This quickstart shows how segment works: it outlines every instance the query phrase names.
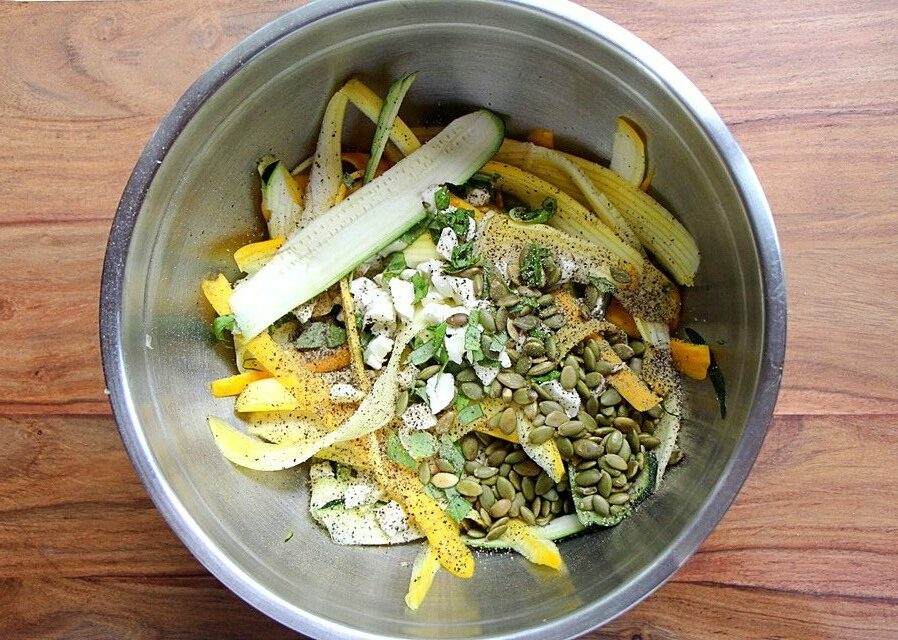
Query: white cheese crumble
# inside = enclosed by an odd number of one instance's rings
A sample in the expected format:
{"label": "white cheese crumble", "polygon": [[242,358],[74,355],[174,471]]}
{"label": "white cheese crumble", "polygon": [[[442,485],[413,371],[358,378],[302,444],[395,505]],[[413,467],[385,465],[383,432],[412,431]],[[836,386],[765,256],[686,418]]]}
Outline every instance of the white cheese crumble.
{"label": "white cheese crumble", "polygon": [[464,331],[457,330],[450,335],[446,335],[444,342],[447,352],[449,360],[458,364],[461,364],[463,360],[465,352],[465,335]]}
{"label": "white cheese crumble", "polygon": [[383,366],[385,360],[392,350],[394,341],[386,335],[378,335],[371,340],[366,346],[364,352],[364,359],[366,364],[373,369],[380,370]]}
{"label": "white cheese crumble", "polygon": [[546,391],[550,397],[561,405],[568,417],[572,418],[576,417],[580,409],[580,397],[575,389],[565,390],[557,380],[553,380],[541,384],[540,387]]}
{"label": "white cheese crumble", "polygon": [[490,196],[489,192],[487,190],[479,188],[473,188],[467,193],[466,200],[469,203],[474,206],[479,207],[485,206],[489,202]]}
{"label": "white cheese crumble", "polygon": [[457,235],[450,227],[443,228],[438,243],[437,241],[436,249],[437,253],[446,260],[450,259],[454,248],[458,246],[459,243]]}
{"label": "white cheese crumble", "polygon": [[400,417],[405,428],[410,431],[419,430],[425,430],[431,428],[437,424],[437,421],[426,405],[421,403],[409,406],[406,410]]}
{"label": "white cheese crumble", "polygon": [[394,308],[399,315],[408,320],[412,320],[414,315],[414,286],[411,282],[398,278],[393,277],[389,282],[389,288]]}
{"label": "white cheese crumble", "polygon": [[395,323],[395,314],[392,300],[389,293],[381,288],[372,279],[361,277],[353,280],[350,284],[350,289],[357,310],[363,313],[364,324],[372,324],[391,325]]}
{"label": "white cheese crumble", "polygon": [[455,395],[454,375],[447,373],[438,373],[427,380],[425,388],[430,407],[431,413],[435,415],[450,405]]}

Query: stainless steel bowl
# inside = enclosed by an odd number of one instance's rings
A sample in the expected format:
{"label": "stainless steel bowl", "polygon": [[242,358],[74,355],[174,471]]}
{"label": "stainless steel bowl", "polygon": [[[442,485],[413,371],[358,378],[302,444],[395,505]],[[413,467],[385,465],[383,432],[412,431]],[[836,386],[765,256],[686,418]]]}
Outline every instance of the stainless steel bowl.
{"label": "stainless steel bowl", "polygon": [[[321,0],[289,13],[249,37],[208,70],[179,101],[146,147],[126,188],[112,227],[103,275],[101,333],[107,383],[123,441],[153,500],[183,542],[212,573],[249,603],[288,626],[318,638],[568,638],[602,624],[640,601],[679,568],[718,522],[745,479],[759,449],[776,400],[784,352],[785,300],[781,261],[773,222],[760,186],[746,158],[710,104],[678,70],[645,43],[600,16],[567,2],[456,0],[371,0],[357,3]],[[697,286],[686,294],[685,319],[713,342],[728,383],[729,419],[721,421],[709,383],[689,385],[689,409],[681,439],[688,457],[653,498],[621,526],[561,543],[568,570],[562,574],[538,570],[512,554],[481,557],[473,580],[463,582],[441,573],[423,607],[415,614],[404,608],[403,597],[416,547],[346,548],[335,546],[307,517],[303,471],[261,474],[234,468],[219,455],[204,422],[206,414],[230,415],[231,401],[210,399],[207,382],[231,371],[228,355],[210,349],[209,312],[198,291],[200,278],[218,271],[236,275],[229,252],[251,238],[258,225],[255,161],[267,151],[296,162],[310,152],[327,97],[348,75],[359,74],[380,86],[410,69],[421,72],[408,100],[409,112],[424,121],[482,104],[504,115],[512,133],[541,125],[555,130],[562,146],[608,158],[614,117],[627,113],[645,129],[657,171],[653,189],[695,234],[704,254]]]}

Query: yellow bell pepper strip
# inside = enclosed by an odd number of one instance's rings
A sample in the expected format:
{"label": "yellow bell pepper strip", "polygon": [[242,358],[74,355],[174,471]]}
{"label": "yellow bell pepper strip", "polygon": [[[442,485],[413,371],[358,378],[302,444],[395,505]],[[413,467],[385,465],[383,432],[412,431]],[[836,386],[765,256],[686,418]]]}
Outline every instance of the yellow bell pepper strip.
{"label": "yellow bell pepper strip", "polygon": [[646,411],[661,402],[661,398],[654,394],[630,368],[624,364],[611,347],[609,343],[597,335],[601,358],[615,367],[616,371],[606,377],[611,384],[637,411]]}
{"label": "yellow bell pepper strip", "polygon": [[285,241],[284,237],[278,237],[267,240],[248,244],[241,247],[234,252],[233,257],[239,269],[244,273],[251,274],[257,271],[272,258]]}
{"label": "yellow bell pepper strip", "polygon": [[530,435],[534,428],[533,424],[522,411],[517,411],[517,434],[521,445],[527,455],[535,462],[557,483],[563,479],[565,472],[565,467],[557,446],[552,438],[540,444],[535,444],[530,441]]}
{"label": "yellow bell pepper strip", "polygon": [[555,148],[554,134],[552,130],[541,128],[537,128],[530,131],[527,136],[528,141],[540,146],[551,149]]}
{"label": "yellow bell pepper strip", "polygon": [[255,381],[271,377],[270,372],[260,371],[247,371],[242,373],[218,379],[210,383],[211,391],[214,397],[226,397],[239,395],[249,384]]}
{"label": "yellow bell pepper strip", "polygon": [[413,611],[418,609],[432,586],[433,580],[440,567],[439,559],[435,550],[430,544],[426,544],[416,558],[412,567],[412,572],[407,593],[405,597],[406,605]]}
{"label": "yellow bell pepper strip", "polygon": [[223,274],[219,274],[217,278],[213,280],[203,280],[201,285],[203,293],[210,304],[219,316],[231,314],[231,309],[229,301],[232,291],[231,285],[227,279]]}
{"label": "yellow bell pepper strip", "polygon": [[629,337],[634,338],[640,337],[640,332],[632,315],[616,300],[612,300],[606,311],[605,319],[615,325],[626,333]]}
{"label": "yellow bell pepper strip", "polygon": [[299,403],[296,397],[279,381],[275,378],[270,377],[250,382],[240,394],[236,401],[235,406],[236,411],[241,412],[270,411],[289,411],[298,407]]}

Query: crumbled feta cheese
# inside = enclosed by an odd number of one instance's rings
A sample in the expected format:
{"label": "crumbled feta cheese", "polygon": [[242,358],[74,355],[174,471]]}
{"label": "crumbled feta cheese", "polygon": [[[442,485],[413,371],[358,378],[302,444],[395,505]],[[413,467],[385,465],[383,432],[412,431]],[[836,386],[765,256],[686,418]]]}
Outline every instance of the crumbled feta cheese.
{"label": "crumbled feta cheese", "polygon": [[464,331],[455,330],[451,335],[446,335],[444,342],[447,352],[449,360],[458,364],[461,364],[463,360],[465,351],[465,335]]}
{"label": "crumbled feta cheese", "polygon": [[490,385],[497,376],[500,368],[494,367],[488,367],[477,363],[473,363],[474,370],[477,376],[484,386]]}
{"label": "crumbled feta cheese", "polygon": [[383,490],[377,486],[376,482],[366,474],[353,478],[350,484],[346,489],[344,493],[344,507],[350,509],[374,504],[384,496]]}
{"label": "crumbled feta cheese", "polygon": [[435,196],[436,192],[441,188],[440,185],[432,185],[421,192],[421,199],[422,203],[426,209],[431,210],[434,208],[434,204]]}
{"label": "crumbled feta cheese", "polygon": [[474,291],[474,284],[472,279],[452,276],[445,276],[441,274],[435,273],[431,277],[431,281],[436,292],[445,298],[450,298],[458,304],[463,305],[469,309],[474,307],[478,301]]}
{"label": "crumbled feta cheese", "polygon": [[400,417],[406,429],[411,430],[425,430],[431,428],[437,424],[437,421],[426,405],[421,403],[410,405]]}
{"label": "crumbled feta cheese", "polygon": [[426,385],[426,393],[430,407],[431,413],[435,415],[450,405],[453,399],[455,394],[454,378],[452,374],[446,373],[438,373],[427,380]]}
{"label": "crumbled feta cheese", "polygon": [[379,335],[372,339],[366,346],[364,352],[364,359],[366,364],[373,369],[380,370],[383,366],[385,360],[392,350],[393,346],[393,340],[385,335]]}
{"label": "crumbled feta cheese", "polygon": [[510,357],[504,348],[499,354],[499,359],[498,357],[500,363],[503,368],[512,368],[512,363]]}
{"label": "crumbled feta cheese", "polygon": [[427,324],[439,324],[455,313],[467,313],[468,310],[464,307],[451,307],[442,303],[425,300],[424,304],[421,311],[421,319]]}
{"label": "crumbled feta cheese", "polygon": [[580,397],[575,389],[565,390],[557,380],[553,380],[541,384],[540,387],[547,392],[550,397],[561,405],[568,417],[572,418],[576,417],[580,409]]}
{"label": "crumbled feta cheese", "polygon": [[355,303],[356,309],[364,314],[364,324],[379,323],[389,324],[395,323],[395,313],[390,295],[369,278],[361,277],[353,280],[350,284],[350,289]]}
{"label": "crumbled feta cheese", "polygon": [[451,257],[453,249],[458,246],[459,243],[457,235],[450,227],[443,228],[438,243],[437,241],[436,249],[437,253],[448,261]]}
{"label": "crumbled feta cheese", "polygon": [[412,320],[414,315],[414,310],[413,306],[414,300],[414,287],[411,282],[394,277],[389,281],[389,288],[394,308],[398,314],[408,320]]}
{"label": "crumbled feta cheese", "polygon": [[465,242],[469,242],[473,240],[476,234],[477,228],[477,224],[473,217],[469,215],[468,220],[468,225],[465,236]]}
{"label": "crumbled feta cheese", "polygon": [[485,205],[489,202],[490,196],[489,192],[487,190],[479,188],[472,188],[467,194],[466,201],[476,207],[481,207]]}
{"label": "crumbled feta cheese", "polygon": [[300,305],[293,310],[293,313],[300,322],[305,323],[310,320],[314,311],[315,302],[314,298]]}
{"label": "crumbled feta cheese", "polygon": [[364,393],[351,384],[345,383],[336,383],[331,386],[330,393],[330,398],[332,402],[339,404],[347,404],[359,402],[364,398]]}

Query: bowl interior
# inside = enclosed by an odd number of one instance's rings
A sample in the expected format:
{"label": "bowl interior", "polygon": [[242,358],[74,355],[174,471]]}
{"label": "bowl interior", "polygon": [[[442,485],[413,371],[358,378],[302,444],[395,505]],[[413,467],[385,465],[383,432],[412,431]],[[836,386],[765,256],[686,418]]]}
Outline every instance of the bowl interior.
{"label": "bowl interior", "polygon": [[[764,338],[764,300],[757,252],[746,210],[730,172],[699,123],[658,76],[619,46],[564,18],[529,6],[479,2],[383,2],[346,9],[340,3],[304,9],[280,21],[281,37],[264,51],[249,58],[199,109],[165,155],[139,212],[124,269],[120,354],[124,396],[138,428],[124,428],[148,455],[137,462],[188,545],[241,595],[283,621],[321,637],[344,637],[353,632],[417,638],[499,636],[528,630],[518,638],[571,636],[616,614],[644,595],[686,559],[674,544],[693,529],[733,459],[755,397]],[[558,573],[531,567],[517,555],[479,557],[475,579],[463,582],[441,572],[422,609],[412,614],[402,603],[417,544],[390,548],[345,548],[334,545],[308,518],[305,473],[297,470],[265,475],[235,468],[218,454],[204,421],[209,414],[235,421],[232,399],[211,399],[207,382],[232,372],[231,353],[210,345],[210,312],[200,295],[199,280],[219,272],[236,277],[231,251],[260,235],[256,160],[269,152],[293,164],[310,155],[327,98],[343,80],[355,73],[382,91],[390,80],[414,69],[420,72],[403,111],[413,123],[439,121],[473,106],[484,105],[505,116],[512,135],[540,125],[555,130],[560,147],[607,159],[616,115],[627,114],[646,130],[649,155],[657,171],[652,190],[696,235],[704,256],[697,284],[685,297],[685,322],[713,342],[728,383],[729,419],[721,421],[710,384],[688,384],[688,409],[681,438],[688,458],[670,473],[662,489],[621,526],[560,543],[567,569]],[[352,116],[345,141],[366,148],[371,126]]]}

